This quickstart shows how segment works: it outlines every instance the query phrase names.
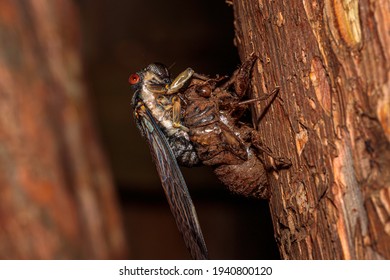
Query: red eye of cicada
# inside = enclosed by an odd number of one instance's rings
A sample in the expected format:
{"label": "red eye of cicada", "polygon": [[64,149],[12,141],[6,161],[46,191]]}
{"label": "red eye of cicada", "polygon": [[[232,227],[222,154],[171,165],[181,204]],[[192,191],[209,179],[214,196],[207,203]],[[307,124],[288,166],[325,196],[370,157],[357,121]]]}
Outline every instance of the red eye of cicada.
{"label": "red eye of cicada", "polygon": [[129,82],[132,86],[133,85],[137,84],[140,80],[140,79],[139,75],[135,73],[136,74],[131,74],[129,78]]}

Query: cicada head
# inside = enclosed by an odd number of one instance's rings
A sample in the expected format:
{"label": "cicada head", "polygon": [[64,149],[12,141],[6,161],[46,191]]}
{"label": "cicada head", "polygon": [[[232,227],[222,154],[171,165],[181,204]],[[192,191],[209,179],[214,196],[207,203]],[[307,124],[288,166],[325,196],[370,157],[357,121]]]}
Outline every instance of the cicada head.
{"label": "cicada head", "polygon": [[171,83],[170,74],[167,67],[161,63],[152,63],[142,70],[138,72],[131,74],[128,81],[133,88],[138,89],[142,87],[142,85],[146,84],[152,86],[160,86],[164,87]]}
{"label": "cicada head", "polygon": [[168,86],[171,82],[170,75],[168,69],[164,64],[160,63],[152,63],[142,70],[138,72],[134,73],[130,75],[128,80],[134,92],[132,100],[133,107],[137,104],[137,100],[143,97],[143,92],[148,92],[148,94],[162,94],[166,93]]}

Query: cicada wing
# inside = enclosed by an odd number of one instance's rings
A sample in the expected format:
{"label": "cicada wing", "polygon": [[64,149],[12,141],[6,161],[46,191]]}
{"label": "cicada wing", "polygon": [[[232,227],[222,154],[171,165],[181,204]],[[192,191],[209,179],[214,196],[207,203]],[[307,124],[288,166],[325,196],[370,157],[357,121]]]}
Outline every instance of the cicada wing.
{"label": "cicada wing", "polygon": [[158,173],[172,213],[175,219],[177,226],[183,237],[186,245],[190,252],[193,259],[207,259],[208,255],[202,232],[198,221],[197,214],[185,182],[172,151],[166,138],[162,132],[148,109],[145,106],[143,112],[138,120],[141,128],[148,141],[151,153],[155,162]]}

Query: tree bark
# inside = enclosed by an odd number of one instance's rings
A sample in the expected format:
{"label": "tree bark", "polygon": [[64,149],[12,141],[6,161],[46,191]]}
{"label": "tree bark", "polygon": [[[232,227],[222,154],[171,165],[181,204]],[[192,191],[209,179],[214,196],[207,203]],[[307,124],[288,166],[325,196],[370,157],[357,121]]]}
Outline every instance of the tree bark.
{"label": "tree bark", "polygon": [[71,1],[63,0],[18,1],[9,0],[0,2],[0,166],[0,259],[46,259],[119,258],[125,255],[124,237],[110,173],[105,163],[92,121],[87,97],[82,78],[80,51],[80,39],[78,19]]}
{"label": "tree bark", "polygon": [[[292,165],[290,169],[270,172],[268,177],[272,193],[270,204],[275,236],[283,259],[390,259],[390,64],[390,9],[388,1],[350,0],[277,1],[233,0],[237,44],[242,61],[253,52],[259,57],[253,73],[253,95],[257,97],[272,91],[275,86],[281,86],[280,93],[258,125],[258,130],[262,133],[264,142],[275,154],[292,159]],[[257,117],[264,107],[264,103],[258,103],[253,110]],[[267,156],[266,165],[271,166],[273,160]]]}

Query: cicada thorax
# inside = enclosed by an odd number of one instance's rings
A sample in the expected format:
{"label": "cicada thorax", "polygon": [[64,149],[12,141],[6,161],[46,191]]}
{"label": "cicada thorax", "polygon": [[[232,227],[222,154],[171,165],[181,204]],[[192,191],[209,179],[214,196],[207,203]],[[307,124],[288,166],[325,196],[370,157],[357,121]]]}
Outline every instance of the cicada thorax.
{"label": "cicada thorax", "polygon": [[253,196],[261,198],[269,198],[268,184],[264,167],[251,145],[251,137],[255,130],[248,125],[240,124],[232,115],[235,104],[239,104],[239,98],[225,90],[222,90],[212,79],[205,81],[194,79],[184,93],[186,107],[183,120],[184,124],[189,130],[190,139],[193,143],[197,152],[198,156],[202,163],[213,167],[216,175],[231,191],[247,196]]}

